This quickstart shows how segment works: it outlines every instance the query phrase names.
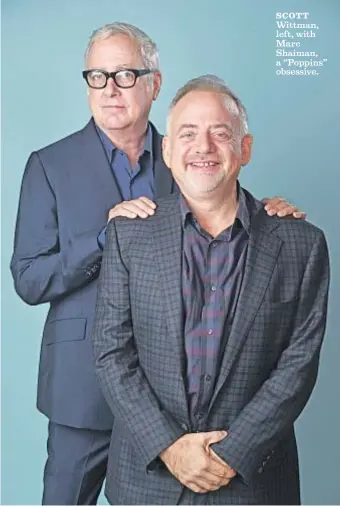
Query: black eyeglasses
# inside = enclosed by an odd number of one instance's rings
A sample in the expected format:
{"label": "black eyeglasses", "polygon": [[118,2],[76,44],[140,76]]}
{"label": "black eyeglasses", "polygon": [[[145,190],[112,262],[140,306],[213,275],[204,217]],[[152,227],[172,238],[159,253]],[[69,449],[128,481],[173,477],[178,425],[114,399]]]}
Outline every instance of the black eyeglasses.
{"label": "black eyeglasses", "polygon": [[103,70],[97,69],[90,69],[82,72],[83,77],[86,81],[89,87],[96,89],[102,89],[106,87],[108,79],[111,77],[114,81],[117,86],[121,88],[130,88],[134,86],[138,77],[146,75],[156,71],[156,69],[121,69],[117,71],[113,72],[108,72]]}

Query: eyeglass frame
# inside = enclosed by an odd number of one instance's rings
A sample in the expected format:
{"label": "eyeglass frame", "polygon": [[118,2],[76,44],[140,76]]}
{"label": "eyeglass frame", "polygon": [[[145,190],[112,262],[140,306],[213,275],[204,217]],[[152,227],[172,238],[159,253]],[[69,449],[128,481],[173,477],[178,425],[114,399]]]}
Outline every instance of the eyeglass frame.
{"label": "eyeglass frame", "polygon": [[[100,69],[90,69],[82,71],[82,75],[86,82],[89,87],[93,89],[103,89],[107,86],[108,80],[111,77],[117,87],[124,89],[128,89],[134,87],[138,78],[139,77],[158,71],[157,69],[138,69],[126,68],[122,68],[118,70],[113,72],[108,72],[104,70]],[[116,76],[118,73],[128,71],[134,74],[135,79],[132,85],[127,86],[123,86],[119,85],[116,81]],[[89,84],[88,79],[89,74],[94,71],[101,72],[106,78],[105,84],[99,87],[95,87]]]}

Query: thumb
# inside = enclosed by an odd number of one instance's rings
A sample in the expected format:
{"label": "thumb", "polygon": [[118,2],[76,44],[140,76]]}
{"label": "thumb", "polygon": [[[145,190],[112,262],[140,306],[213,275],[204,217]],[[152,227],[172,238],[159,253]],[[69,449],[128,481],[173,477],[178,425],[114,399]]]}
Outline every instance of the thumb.
{"label": "thumb", "polygon": [[222,440],[227,436],[227,432],[222,430],[220,431],[213,431],[205,433],[205,443],[208,447],[209,446],[214,443],[217,443]]}

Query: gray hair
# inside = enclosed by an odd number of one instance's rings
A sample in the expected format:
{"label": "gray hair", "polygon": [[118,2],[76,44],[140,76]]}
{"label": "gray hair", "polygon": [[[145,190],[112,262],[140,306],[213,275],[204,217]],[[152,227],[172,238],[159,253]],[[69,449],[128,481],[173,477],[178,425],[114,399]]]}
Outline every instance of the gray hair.
{"label": "gray hair", "polygon": [[105,39],[115,35],[121,34],[126,35],[138,44],[143,62],[146,68],[159,70],[159,57],[157,45],[147,34],[137,27],[131,24],[119,22],[115,22],[113,23],[104,25],[93,32],[91,36],[85,53],[85,62],[87,60],[89,53],[95,41]]}
{"label": "gray hair", "polygon": [[241,141],[244,135],[248,133],[248,117],[246,109],[240,100],[227,85],[224,80],[214,75],[206,74],[190,80],[178,90],[170,105],[168,116],[168,129],[171,112],[178,102],[186,95],[192,91],[211,91],[219,93],[226,97],[226,107],[232,115],[239,118],[239,122],[240,124],[238,133]]}

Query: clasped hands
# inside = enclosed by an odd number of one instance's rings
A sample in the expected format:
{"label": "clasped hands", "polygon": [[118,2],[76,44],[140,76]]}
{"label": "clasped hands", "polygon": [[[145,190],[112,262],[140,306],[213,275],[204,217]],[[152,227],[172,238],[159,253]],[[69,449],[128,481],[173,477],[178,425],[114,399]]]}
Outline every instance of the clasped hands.
{"label": "clasped hands", "polygon": [[219,442],[227,436],[227,432],[223,431],[206,432],[185,434],[176,441],[161,453],[160,457],[172,474],[185,486],[197,493],[203,493],[218,490],[220,487],[228,485],[231,479],[236,476],[236,472],[211,449],[209,445]]}

